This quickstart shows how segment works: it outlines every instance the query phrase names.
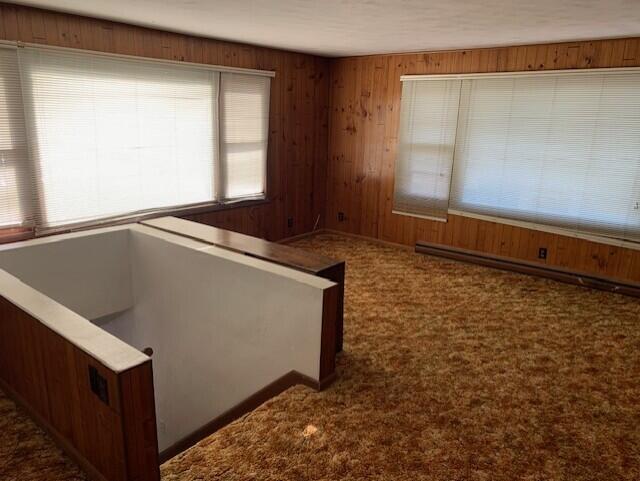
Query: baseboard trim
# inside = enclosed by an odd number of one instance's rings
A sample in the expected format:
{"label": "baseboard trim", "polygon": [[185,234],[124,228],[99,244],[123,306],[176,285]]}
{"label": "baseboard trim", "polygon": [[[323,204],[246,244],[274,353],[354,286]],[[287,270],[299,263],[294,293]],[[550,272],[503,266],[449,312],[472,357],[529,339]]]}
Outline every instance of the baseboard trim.
{"label": "baseboard trim", "polygon": [[583,272],[569,270],[560,267],[550,266],[503,256],[493,255],[475,251],[421,241],[417,241],[415,248],[416,252],[485,266],[510,271],[547,278],[566,283],[640,298],[640,284],[620,281],[615,279]]}
{"label": "baseboard trim", "polygon": [[[498,256],[475,251],[422,241],[418,241],[415,246],[415,252],[427,254],[475,264],[547,278],[584,287],[636,297],[640,297],[640,283],[620,280],[604,276],[600,276],[590,273],[571,270],[553,266],[545,265],[503,256]],[[304,237],[320,234],[333,234],[365,240],[376,244],[408,250],[414,250],[410,246],[352,233],[327,228],[323,228],[304,234]]]}
{"label": "baseboard trim", "polygon": [[384,246],[398,248],[407,251],[413,251],[413,247],[409,245],[388,241],[374,237],[367,236],[334,229],[324,228],[326,229],[322,229],[322,233],[338,235],[359,239],[367,241]]}
{"label": "baseboard trim", "polygon": [[331,234],[341,236],[354,238],[385,246],[398,248],[404,250],[413,251],[413,247],[409,245],[383,240],[378,238],[361,235],[339,230],[326,228],[318,228],[318,229],[295,236],[282,239],[276,242],[284,244],[295,242],[295,241],[321,234]]}
{"label": "baseboard trim", "polygon": [[275,242],[282,244],[286,244],[290,243],[309,237],[319,234],[326,230],[322,228],[318,228],[318,229],[307,232],[293,236],[288,237],[281,239]]}
{"label": "baseboard trim", "polygon": [[215,418],[203,426],[166,449],[159,453],[159,458],[161,464],[179,454],[220,429],[259,407],[262,404],[285,391],[289,388],[299,384],[304,385],[316,390],[323,390],[335,380],[336,376],[335,372],[318,382],[311,378],[296,371],[290,371]]}
{"label": "baseboard trim", "polygon": [[0,387],[6,396],[12,400],[17,406],[25,411],[28,417],[48,435],[53,439],[57,446],[63,450],[80,468],[88,477],[94,481],[108,481],[85,457],[81,455],[71,443],[62,435],[43,417],[34,409],[7,383],[0,378]]}

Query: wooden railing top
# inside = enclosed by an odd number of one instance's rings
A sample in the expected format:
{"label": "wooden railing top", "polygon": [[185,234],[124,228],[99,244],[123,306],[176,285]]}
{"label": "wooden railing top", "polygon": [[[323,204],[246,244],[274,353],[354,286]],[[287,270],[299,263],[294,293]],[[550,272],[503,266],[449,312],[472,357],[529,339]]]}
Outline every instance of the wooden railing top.
{"label": "wooden railing top", "polygon": [[300,250],[289,246],[272,242],[235,232],[175,217],[164,217],[155,219],[141,221],[141,224],[165,231],[188,237],[219,247],[313,274],[317,274],[327,269],[343,263],[343,261],[335,260],[313,252]]}

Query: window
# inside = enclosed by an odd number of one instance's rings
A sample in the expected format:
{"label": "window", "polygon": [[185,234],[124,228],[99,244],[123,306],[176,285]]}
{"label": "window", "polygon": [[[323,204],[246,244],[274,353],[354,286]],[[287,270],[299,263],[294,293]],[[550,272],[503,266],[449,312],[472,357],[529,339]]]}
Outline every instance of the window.
{"label": "window", "polygon": [[17,58],[14,51],[0,48],[0,229],[12,227],[22,227],[27,224],[32,206],[29,198],[20,194],[27,191],[29,174],[26,138]]}
{"label": "window", "polygon": [[396,164],[394,199],[394,211],[439,219],[446,219],[453,159],[460,90],[460,81],[446,81],[406,82],[403,86],[401,110],[401,121],[398,160]]}
{"label": "window", "polygon": [[226,199],[237,199],[263,192],[266,178],[265,159],[268,139],[269,81],[267,77],[258,78],[241,74],[227,74],[222,77],[222,90],[220,100],[222,117],[220,150],[225,159],[223,186]]}
{"label": "window", "polygon": [[0,79],[11,78],[13,89],[20,94],[22,101],[14,102],[17,111],[25,113],[23,121],[17,113],[9,119],[0,102],[0,149],[6,132],[23,131],[22,136],[12,134],[11,138],[21,140],[22,157],[12,164],[3,162],[2,181],[9,185],[11,164],[23,169],[27,182],[14,183],[13,203],[3,203],[0,220],[5,225],[33,225],[40,231],[87,224],[102,219],[131,216],[161,210],[170,210],[265,197],[265,187],[270,77],[263,75],[222,71],[208,67],[134,59],[72,51],[25,47],[16,49],[0,49],[8,60],[0,64]]}
{"label": "window", "polygon": [[[451,188],[445,201],[450,211],[557,227],[571,231],[639,241],[640,235],[640,72],[633,69],[612,69],[586,72],[552,72],[506,75],[485,75],[404,81],[403,92],[413,90],[412,84],[446,83],[460,94],[455,133],[445,137],[442,143],[451,154],[447,157],[451,171]],[[434,168],[436,160],[424,157],[422,169]],[[424,109],[410,109],[413,115],[425,115]],[[431,209],[435,202],[423,194]]]}

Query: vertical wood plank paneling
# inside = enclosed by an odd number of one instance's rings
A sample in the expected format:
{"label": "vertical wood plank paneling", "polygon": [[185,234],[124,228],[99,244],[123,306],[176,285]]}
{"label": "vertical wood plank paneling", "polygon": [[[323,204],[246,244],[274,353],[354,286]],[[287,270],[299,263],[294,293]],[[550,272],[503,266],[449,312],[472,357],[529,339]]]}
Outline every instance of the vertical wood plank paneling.
{"label": "vertical wood plank paneling", "polygon": [[342,328],[342,324],[338,325],[336,317],[338,310],[339,299],[341,295],[341,288],[337,284],[323,291],[323,307],[322,314],[321,343],[319,381],[320,386],[329,382],[335,375],[335,360],[337,350],[342,350],[342,333],[340,333],[339,342],[336,342],[338,334],[337,329],[338,327]]}
{"label": "vertical wood plank paneling", "polygon": [[153,375],[150,362],[138,368],[126,371],[120,375],[120,390],[122,394],[122,407],[123,430],[126,454],[128,479],[132,481],[154,481],[160,479],[159,467],[158,463],[156,422],[154,398]]}
{"label": "vertical wood plank paneling", "polygon": [[[227,211],[191,216],[194,220],[274,240],[307,232],[313,227],[319,215],[324,213],[326,182],[328,124],[329,68],[328,60],[313,56],[208,39],[150,29],[113,22],[26,7],[0,3],[0,39],[43,44],[162,59],[277,71],[271,88],[270,129],[268,160],[269,170],[268,191],[270,202],[258,207],[237,208]],[[288,218],[293,220],[292,227],[288,227]]]}
{"label": "vertical wood plank paneling", "polygon": [[[456,73],[640,66],[640,42],[638,38],[583,42],[334,59],[330,60],[300,54],[182,35],[111,22],[0,3],[0,38],[165,59],[275,70],[270,108],[268,204],[189,216],[194,220],[274,240],[306,232],[313,228],[320,214],[322,226],[399,243],[412,244],[419,238],[537,261],[537,248],[543,244],[549,249],[546,263],[639,281],[638,260],[640,254],[620,248],[601,247],[593,243],[489,222],[452,219],[446,224],[392,214],[393,187],[401,88],[399,76],[406,73]],[[344,221],[338,222],[338,212],[344,213]]]}
{"label": "vertical wood plank paneling", "polygon": [[[547,264],[619,278],[640,281],[640,251],[631,250],[502,224],[452,216],[447,224],[392,214],[394,173],[398,130],[401,89],[400,74],[417,74],[461,73],[640,66],[640,38],[623,39],[452,51],[373,56],[333,59],[330,68],[330,103],[326,222],[328,228],[410,245],[420,239],[538,262],[538,247],[546,247],[548,251]],[[344,212],[345,221],[338,221],[338,212]]]}
{"label": "vertical wood plank paneling", "polygon": [[[159,479],[157,449],[155,437],[155,412],[150,361],[127,371],[125,378],[142,379],[135,390],[122,390],[120,379],[124,374],[114,372],[4,298],[0,296],[0,385],[5,392],[21,403],[34,419],[47,428],[60,445],[90,474],[99,479],[154,481]],[[108,404],[104,402],[90,389],[89,367],[95,368],[106,381],[108,389]],[[149,419],[146,430],[136,428]],[[131,415],[130,405],[136,405],[135,416]]]}

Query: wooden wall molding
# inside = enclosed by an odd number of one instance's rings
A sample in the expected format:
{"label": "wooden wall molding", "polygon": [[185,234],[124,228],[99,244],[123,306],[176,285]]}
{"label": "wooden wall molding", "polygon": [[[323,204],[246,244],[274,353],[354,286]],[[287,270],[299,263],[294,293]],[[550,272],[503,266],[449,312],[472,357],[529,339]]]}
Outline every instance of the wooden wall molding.
{"label": "wooden wall molding", "polygon": [[[401,89],[400,76],[413,74],[480,73],[640,66],[640,38],[620,39],[450,51],[365,56],[335,59],[331,61],[330,74],[329,154],[327,172],[327,200],[325,228],[411,246],[420,240],[509,257],[622,280],[640,281],[640,251],[519,227],[465,217],[450,215],[448,223],[392,214],[394,175]],[[548,252],[546,261],[538,259],[538,247],[546,247]],[[341,222],[338,218],[339,212],[343,214]]]}
{"label": "wooden wall molding", "polygon": [[312,230],[324,210],[326,186],[326,164],[328,125],[328,60],[320,57],[169,32],[109,21],[4,3],[0,3],[0,40],[17,41],[160,59],[275,71],[277,75],[272,80],[269,124],[268,173],[267,192],[270,201],[264,205],[218,210],[186,216],[193,220],[273,240],[298,235]]}
{"label": "wooden wall molding", "polygon": [[627,295],[640,298],[640,283],[621,282],[611,278],[573,271],[566,269],[500,256],[492,255],[475,251],[426,242],[418,241],[415,247],[416,252],[484,266],[552,279],[557,281],[600,290]]}
{"label": "wooden wall molding", "polygon": [[79,451],[59,432],[51,428],[47,420],[8,384],[0,377],[0,389],[18,406],[26,412],[29,416],[41,429],[49,434],[53,439],[69,456],[92,480],[99,481],[108,481],[100,471],[99,471],[81,455]]}
{"label": "wooden wall molding", "polygon": [[326,228],[321,230],[323,233],[349,237],[356,239],[359,239],[385,246],[391,247],[408,251],[412,251],[415,249],[413,247],[408,245],[390,241],[383,240],[379,238],[367,236],[339,230]]}

